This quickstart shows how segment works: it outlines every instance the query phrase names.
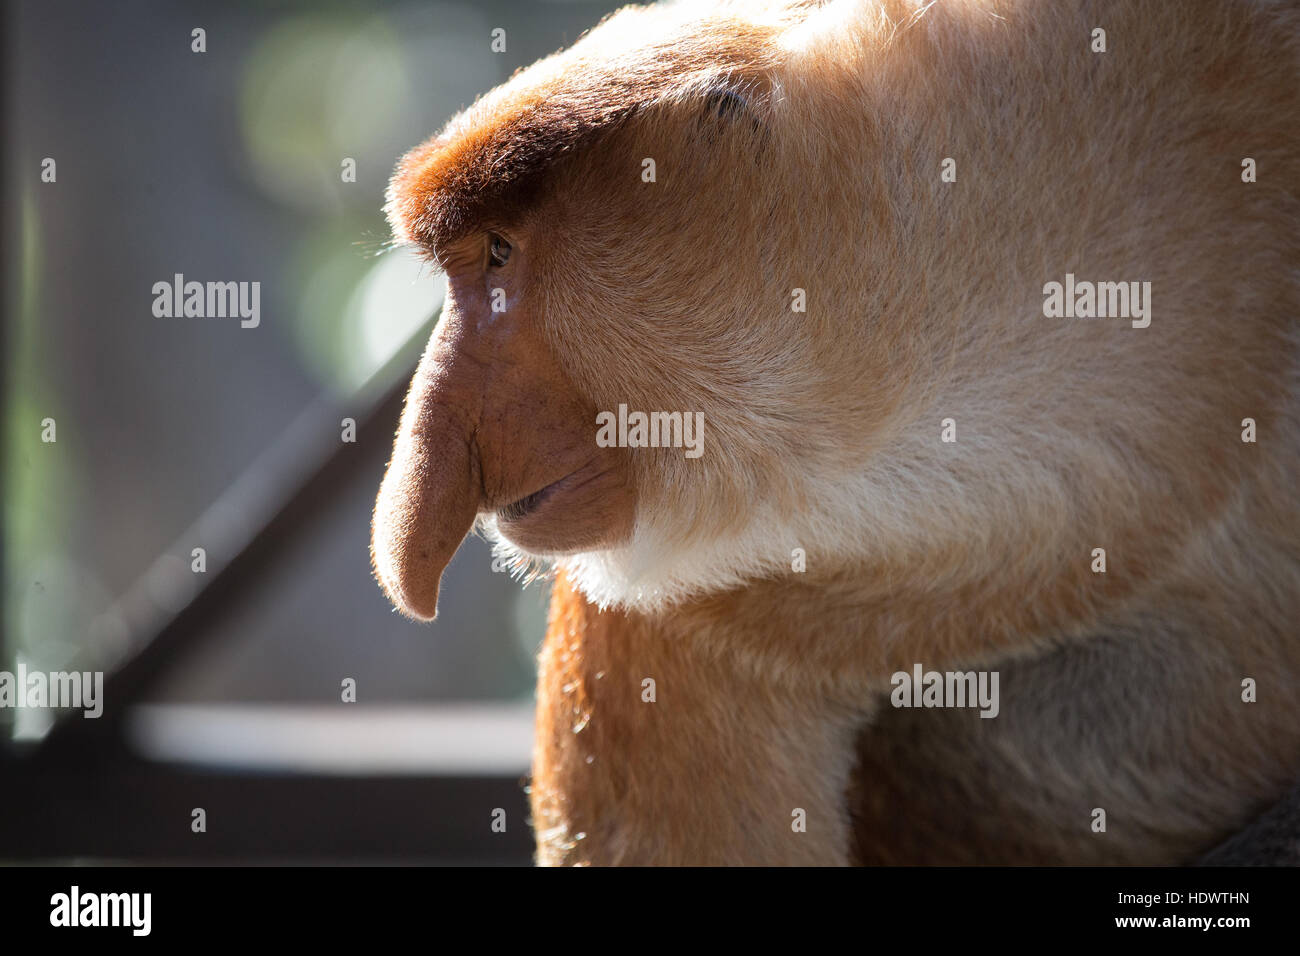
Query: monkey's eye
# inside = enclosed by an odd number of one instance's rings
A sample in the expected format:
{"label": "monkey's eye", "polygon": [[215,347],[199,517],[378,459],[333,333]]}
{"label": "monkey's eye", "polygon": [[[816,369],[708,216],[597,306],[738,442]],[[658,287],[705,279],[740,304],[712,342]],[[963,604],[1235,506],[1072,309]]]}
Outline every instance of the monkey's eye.
{"label": "monkey's eye", "polygon": [[491,265],[497,267],[504,266],[509,258],[512,247],[509,242],[497,235],[490,236],[490,257]]}

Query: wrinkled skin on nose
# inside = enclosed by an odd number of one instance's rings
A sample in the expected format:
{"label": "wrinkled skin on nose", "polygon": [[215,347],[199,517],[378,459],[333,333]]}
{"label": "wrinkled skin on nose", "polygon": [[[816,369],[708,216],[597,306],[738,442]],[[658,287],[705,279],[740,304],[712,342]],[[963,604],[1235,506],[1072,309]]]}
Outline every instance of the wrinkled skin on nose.
{"label": "wrinkled skin on nose", "polygon": [[523,305],[517,303],[503,313],[492,313],[483,282],[450,280],[447,305],[411,383],[389,465],[380,488],[373,519],[371,549],[375,574],[395,606],[414,619],[431,620],[436,616],[440,576],[480,513],[496,512],[502,533],[513,543],[535,554],[552,556],[614,544],[630,533],[633,502],[619,450],[596,447],[596,411],[561,369]]}
{"label": "wrinkled skin on nose", "polygon": [[390,461],[380,488],[372,526],[372,561],[380,583],[396,606],[414,618],[429,620],[436,615],[440,575],[474,522],[482,497],[479,457],[474,442],[480,409],[475,405],[453,405],[449,399],[452,394],[474,398],[467,389],[456,387],[456,374],[464,376],[455,357],[454,337],[441,322],[424,353],[410,387]]}

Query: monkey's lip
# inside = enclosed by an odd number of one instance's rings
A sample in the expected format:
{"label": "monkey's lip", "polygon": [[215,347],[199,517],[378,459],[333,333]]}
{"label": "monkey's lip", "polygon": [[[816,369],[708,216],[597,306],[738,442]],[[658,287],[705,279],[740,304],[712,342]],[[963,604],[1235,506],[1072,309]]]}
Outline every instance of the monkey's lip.
{"label": "monkey's lip", "polygon": [[630,533],[630,519],[633,507],[629,485],[617,464],[607,460],[597,460],[496,511],[498,529],[504,537],[516,546],[534,554],[556,556],[611,546]]}
{"label": "monkey's lip", "polygon": [[499,521],[504,525],[516,525],[548,510],[547,505],[554,499],[567,497],[600,478],[605,472],[584,466],[534,492],[498,509],[496,513]]}

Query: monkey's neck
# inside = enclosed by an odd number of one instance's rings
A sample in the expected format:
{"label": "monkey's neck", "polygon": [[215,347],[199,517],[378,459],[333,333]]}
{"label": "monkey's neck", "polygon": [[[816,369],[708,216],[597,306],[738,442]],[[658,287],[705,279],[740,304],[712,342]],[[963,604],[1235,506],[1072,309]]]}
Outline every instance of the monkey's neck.
{"label": "monkey's neck", "polygon": [[799,692],[735,665],[734,659],[687,635],[690,618],[599,612],[560,577],[554,588],[549,631],[539,659],[538,727],[531,797],[541,863],[814,864],[848,863],[849,821],[844,798],[853,759],[852,743],[863,714],[816,694]]}

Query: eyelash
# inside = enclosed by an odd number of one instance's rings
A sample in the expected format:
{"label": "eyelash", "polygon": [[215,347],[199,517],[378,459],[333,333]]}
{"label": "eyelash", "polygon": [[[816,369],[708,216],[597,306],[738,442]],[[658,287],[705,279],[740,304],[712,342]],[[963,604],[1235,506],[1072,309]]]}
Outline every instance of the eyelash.
{"label": "eyelash", "polygon": [[509,242],[500,236],[493,234],[489,236],[489,267],[503,267],[508,261],[512,248]]}

